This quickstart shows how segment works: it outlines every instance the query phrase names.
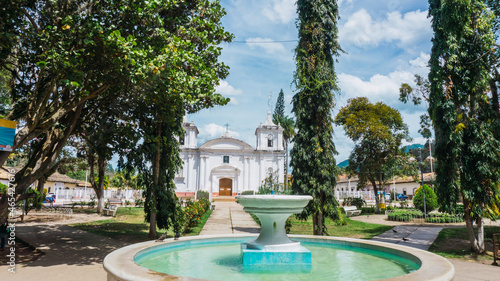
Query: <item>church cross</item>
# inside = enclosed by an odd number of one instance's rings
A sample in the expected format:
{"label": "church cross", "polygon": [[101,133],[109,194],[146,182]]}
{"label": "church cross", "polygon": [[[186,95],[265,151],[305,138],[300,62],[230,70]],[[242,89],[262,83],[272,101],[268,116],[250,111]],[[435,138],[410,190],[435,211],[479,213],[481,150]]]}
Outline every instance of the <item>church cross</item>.
{"label": "church cross", "polygon": [[223,125],[226,127],[226,133],[228,133],[228,129],[229,125],[227,122],[226,124]]}

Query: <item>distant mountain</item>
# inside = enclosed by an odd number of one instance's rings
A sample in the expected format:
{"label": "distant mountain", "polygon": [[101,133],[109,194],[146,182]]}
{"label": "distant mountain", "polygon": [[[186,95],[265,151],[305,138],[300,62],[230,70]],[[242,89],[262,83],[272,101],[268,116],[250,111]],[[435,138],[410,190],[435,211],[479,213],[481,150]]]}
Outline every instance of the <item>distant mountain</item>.
{"label": "distant mountain", "polygon": [[420,144],[413,144],[411,145],[406,146],[405,145],[404,150],[406,153],[410,151],[408,150],[420,149],[424,147],[424,145]]}
{"label": "distant mountain", "polygon": [[337,163],[337,167],[344,168],[342,167],[347,167],[348,165],[348,160],[345,160],[343,161],[338,164]]}

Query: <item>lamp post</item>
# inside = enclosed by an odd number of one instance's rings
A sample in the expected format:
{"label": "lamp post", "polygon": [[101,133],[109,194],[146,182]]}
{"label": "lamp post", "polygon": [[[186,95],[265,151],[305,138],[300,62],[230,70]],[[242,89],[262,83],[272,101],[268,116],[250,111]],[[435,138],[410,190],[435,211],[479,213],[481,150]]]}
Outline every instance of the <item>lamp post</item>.
{"label": "lamp post", "polygon": [[422,155],[422,151],[420,148],[420,159],[419,163],[421,176],[421,184],[423,193],[423,197],[424,215],[424,221],[426,221],[426,205],[425,194],[424,181],[423,172]]}

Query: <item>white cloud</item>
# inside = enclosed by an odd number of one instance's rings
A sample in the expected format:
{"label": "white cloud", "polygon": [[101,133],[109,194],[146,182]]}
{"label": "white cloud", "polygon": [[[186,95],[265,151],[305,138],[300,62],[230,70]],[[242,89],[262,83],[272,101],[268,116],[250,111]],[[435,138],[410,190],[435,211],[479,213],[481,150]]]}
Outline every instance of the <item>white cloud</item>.
{"label": "white cloud", "polygon": [[274,42],[274,40],[269,38],[261,38],[257,37],[255,38],[249,38],[245,41],[249,44],[247,45],[252,48],[259,47],[264,49],[266,53],[270,54],[275,53],[279,53],[286,52],[284,45],[280,43]]}
{"label": "white cloud", "polygon": [[430,59],[430,54],[427,54],[422,52],[421,51],[420,56],[413,60],[410,60],[409,63],[412,66],[416,68],[425,69],[428,67],[428,63]]}
{"label": "white cloud", "polygon": [[385,42],[396,42],[400,48],[412,48],[416,44],[421,42],[432,34],[430,21],[427,17],[427,11],[416,11],[408,12],[403,15],[398,11],[387,13],[387,17],[380,21],[374,21],[371,15],[365,9],[361,9],[348,17],[347,21],[344,25],[340,27],[339,38],[342,44],[351,44],[360,47],[373,47]]}
{"label": "white cloud", "polygon": [[[338,0],[338,6],[340,7],[344,2],[344,0]],[[346,3],[351,3],[354,1],[352,0],[346,0]]]}
{"label": "white cloud", "polygon": [[296,9],[295,4],[296,0],[270,0],[263,8],[262,13],[268,18],[273,21],[279,21],[283,23],[288,23],[296,17]]}
{"label": "white cloud", "polygon": [[[214,123],[204,125],[201,129],[200,127],[200,135],[204,137],[206,139],[210,139],[217,138],[225,134],[226,132],[226,127],[218,125]],[[235,138],[239,138],[240,135],[236,132],[234,132],[230,130],[228,130],[229,135]]]}
{"label": "white cloud", "polygon": [[243,92],[241,89],[237,89],[230,85],[227,81],[223,80],[221,80],[220,79],[219,84],[216,88],[216,91],[220,94],[224,96],[235,96],[243,94]]}
{"label": "white cloud", "polygon": [[373,75],[368,81],[364,81],[359,77],[343,73],[339,74],[339,84],[342,91],[346,96],[347,99],[358,97],[368,97],[372,102],[385,101],[387,102],[399,97],[399,89],[402,83],[412,82],[415,76],[411,73],[406,71],[396,71],[391,73],[387,76],[379,74]]}

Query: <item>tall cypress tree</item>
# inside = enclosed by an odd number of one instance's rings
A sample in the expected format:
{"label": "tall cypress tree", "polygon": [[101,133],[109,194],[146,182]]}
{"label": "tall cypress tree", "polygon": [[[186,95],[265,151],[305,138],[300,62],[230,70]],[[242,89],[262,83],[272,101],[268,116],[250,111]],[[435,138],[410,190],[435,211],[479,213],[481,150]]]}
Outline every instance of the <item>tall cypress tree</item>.
{"label": "tall cypress tree", "polygon": [[[474,1],[452,0],[446,1],[430,0],[430,13],[434,35],[430,63],[429,81],[431,85],[429,113],[434,125],[436,140],[435,154],[439,164],[436,171],[437,194],[443,211],[453,211],[460,196],[464,200],[464,216],[472,249],[476,252],[480,253],[485,251],[483,231],[483,217],[498,215],[500,192],[500,141],[498,137],[499,118],[495,111],[494,93],[490,98],[489,82],[491,67],[491,57],[495,39],[492,29],[493,15],[483,1]],[[477,235],[473,230],[473,221],[477,226]]]}
{"label": "tall cypress tree", "polygon": [[305,219],[312,214],[315,235],[323,235],[325,228],[325,217],[335,218],[337,203],[334,196],[337,172],[334,156],[337,152],[332,139],[333,132],[331,110],[334,105],[334,93],[338,91],[336,74],[334,68],[334,56],[338,56],[341,50],[337,38],[338,6],[336,0],[297,0],[298,17],[297,24],[299,31],[299,43],[295,50],[296,70],[294,79],[297,90],[297,94],[293,98],[293,111],[296,117],[297,134],[294,139],[295,143],[291,153],[292,158],[291,162],[293,179],[292,189],[295,194],[309,194],[314,198],[306,207],[303,213],[298,217]]}
{"label": "tall cypress tree", "polygon": [[273,115],[273,122],[278,125],[279,124],[283,121],[282,120],[285,116],[284,94],[284,93],[282,89],[281,90],[278,96],[277,101]]}

